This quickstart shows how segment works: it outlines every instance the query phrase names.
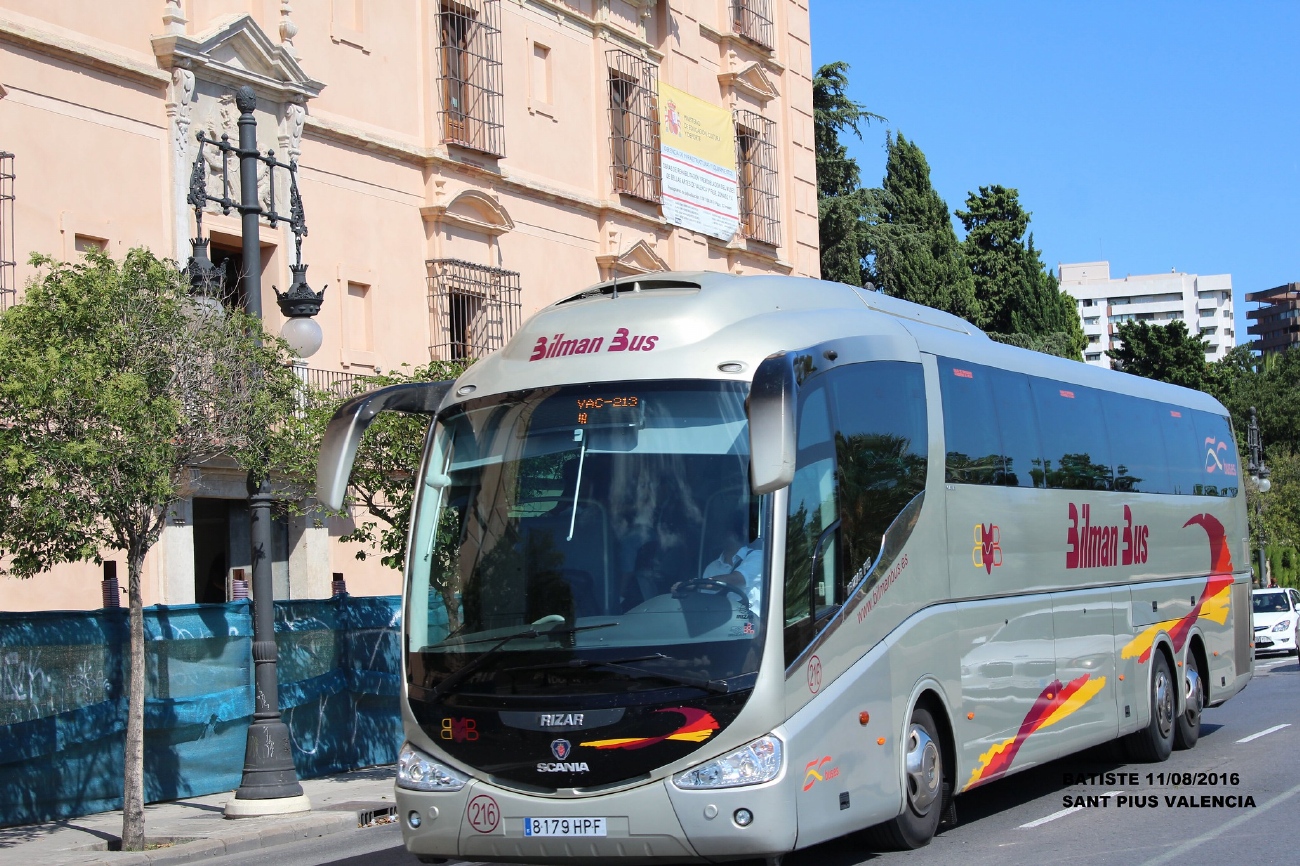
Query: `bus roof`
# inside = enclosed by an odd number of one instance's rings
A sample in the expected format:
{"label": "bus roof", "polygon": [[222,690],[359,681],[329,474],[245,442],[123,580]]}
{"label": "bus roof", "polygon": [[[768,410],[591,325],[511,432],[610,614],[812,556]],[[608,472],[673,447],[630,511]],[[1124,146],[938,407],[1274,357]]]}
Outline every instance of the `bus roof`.
{"label": "bus roof", "polygon": [[468,397],[552,385],[656,379],[709,379],[749,381],[760,362],[774,353],[800,350],[838,340],[866,337],[873,348],[872,357],[917,360],[922,351],[1225,414],[1221,406],[1206,394],[991,341],[985,333],[959,317],[870,290],[815,279],[774,275],[741,276],[714,272],[665,272],[601,283],[551,304],[528,319],[502,349],[471,367],[458,381],[456,390],[475,385]]}

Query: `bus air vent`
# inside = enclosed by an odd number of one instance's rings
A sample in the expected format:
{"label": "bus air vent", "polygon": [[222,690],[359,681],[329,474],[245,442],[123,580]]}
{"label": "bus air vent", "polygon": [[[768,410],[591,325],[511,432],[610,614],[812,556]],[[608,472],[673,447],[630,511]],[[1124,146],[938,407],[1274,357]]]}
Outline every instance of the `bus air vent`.
{"label": "bus air vent", "polygon": [[635,294],[654,291],[673,290],[677,292],[698,292],[701,288],[700,284],[680,279],[645,277],[639,278],[626,278],[593,286],[569,297],[556,302],[555,306],[601,296],[614,297],[616,291],[619,296],[629,293]]}

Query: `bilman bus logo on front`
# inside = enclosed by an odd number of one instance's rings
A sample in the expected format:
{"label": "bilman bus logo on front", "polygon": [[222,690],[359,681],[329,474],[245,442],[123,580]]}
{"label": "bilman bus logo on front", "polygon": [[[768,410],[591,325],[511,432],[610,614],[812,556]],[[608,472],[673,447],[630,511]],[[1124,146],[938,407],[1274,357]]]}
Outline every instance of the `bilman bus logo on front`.
{"label": "bilman bus logo on front", "polygon": [[1000,530],[996,524],[988,524],[976,523],[974,527],[973,539],[972,562],[976,568],[983,567],[989,575],[994,567],[1000,567],[1003,561],[1000,543]]}
{"label": "bilman bus logo on front", "polygon": [[545,335],[537,337],[532,354],[529,359],[530,362],[548,359],[601,352],[652,351],[656,346],[658,335],[631,334],[628,328],[619,327],[606,346],[604,337],[569,338],[563,333],[559,333],[548,339]]}

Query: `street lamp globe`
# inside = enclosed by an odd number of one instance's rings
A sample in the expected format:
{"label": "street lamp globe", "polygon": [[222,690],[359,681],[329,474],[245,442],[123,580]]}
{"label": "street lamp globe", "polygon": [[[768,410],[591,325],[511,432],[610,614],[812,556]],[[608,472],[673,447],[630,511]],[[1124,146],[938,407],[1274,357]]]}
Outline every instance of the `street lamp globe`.
{"label": "street lamp globe", "polygon": [[286,321],[281,331],[281,335],[300,359],[309,357],[319,350],[323,342],[323,332],[319,324],[312,317],[292,317]]}

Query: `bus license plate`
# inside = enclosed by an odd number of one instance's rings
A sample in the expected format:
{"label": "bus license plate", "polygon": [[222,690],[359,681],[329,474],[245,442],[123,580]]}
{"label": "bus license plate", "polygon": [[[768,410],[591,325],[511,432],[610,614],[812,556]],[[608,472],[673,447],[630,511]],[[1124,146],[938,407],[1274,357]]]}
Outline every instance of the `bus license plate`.
{"label": "bus license plate", "polygon": [[524,836],[529,837],[541,836],[580,837],[606,837],[606,817],[582,817],[580,818],[524,818]]}

